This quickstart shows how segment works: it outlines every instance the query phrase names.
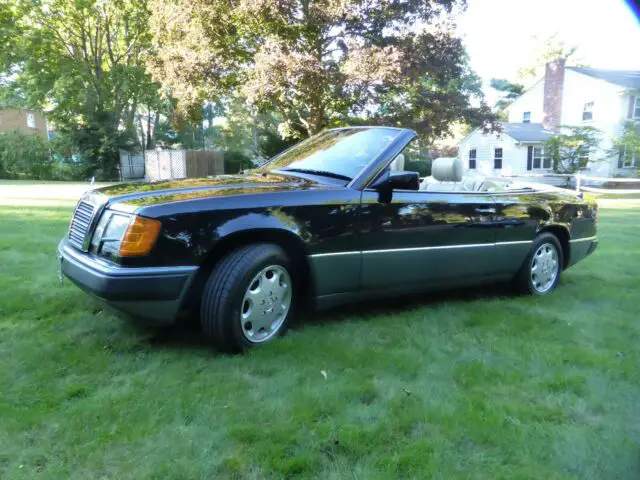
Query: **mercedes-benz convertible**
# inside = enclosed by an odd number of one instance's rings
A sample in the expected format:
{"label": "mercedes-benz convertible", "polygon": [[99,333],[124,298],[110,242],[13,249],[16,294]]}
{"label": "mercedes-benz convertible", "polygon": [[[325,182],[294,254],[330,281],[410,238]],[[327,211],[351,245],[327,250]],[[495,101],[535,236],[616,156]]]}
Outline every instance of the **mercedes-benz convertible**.
{"label": "mercedes-benz convertible", "polygon": [[58,246],[61,273],[112,309],[134,319],[163,325],[197,317],[204,333],[218,350],[235,352],[268,342],[281,335],[303,307],[322,309],[368,298],[508,281],[522,292],[543,297],[556,289],[562,271],[582,260],[596,249],[597,204],[570,191],[542,185],[522,185],[498,179],[464,178],[459,159],[433,160],[431,176],[421,179],[417,167],[421,161],[410,144],[417,134],[407,129],[379,127],[329,129],[288,149],[260,167],[242,174],[141,184],[120,184],[85,193],[75,208],[69,230]]}

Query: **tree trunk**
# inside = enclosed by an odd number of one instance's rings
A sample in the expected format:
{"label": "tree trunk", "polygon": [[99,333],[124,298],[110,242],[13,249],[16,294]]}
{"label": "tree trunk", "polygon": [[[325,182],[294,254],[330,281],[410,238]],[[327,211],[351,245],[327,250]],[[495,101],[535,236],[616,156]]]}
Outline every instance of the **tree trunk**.
{"label": "tree trunk", "polygon": [[156,142],[156,131],[158,123],[159,123],[160,115],[159,111],[156,111],[153,129],[148,146],[149,150],[155,148]]}
{"label": "tree trunk", "polygon": [[146,145],[147,149],[153,148],[152,147],[151,118],[151,111],[149,107],[148,106],[147,122],[147,126]]}
{"label": "tree trunk", "polygon": [[313,106],[310,112],[308,124],[308,132],[310,136],[314,135],[320,132],[324,126],[324,107],[319,104],[314,106]]}

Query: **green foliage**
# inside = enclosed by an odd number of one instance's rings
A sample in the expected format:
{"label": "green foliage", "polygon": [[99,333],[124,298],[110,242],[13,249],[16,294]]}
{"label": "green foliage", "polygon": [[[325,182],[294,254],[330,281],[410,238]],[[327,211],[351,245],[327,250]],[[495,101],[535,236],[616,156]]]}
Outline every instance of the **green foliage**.
{"label": "green foliage", "polygon": [[[9,2],[0,2],[0,45],[3,45],[0,49],[0,72],[7,72],[16,60],[16,56],[20,43],[21,30],[17,24],[18,13],[17,4]],[[3,83],[0,74],[0,87]]]}
{"label": "green foliage", "polygon": [[418,172],[420,177],[426,177],[431,175],[431,161],[419,160],[412,161],[406,161],[404,170],[414,172]]}
{"label": "green foliage", "polygon": [[[447,133],[453,121],[461,118],[475,125],[485,124],[495,119],[485,103],[473,108],[473,100],[482,98],[480,80],[469,68],[462,42],[455,36],[446,15],[461,2],[453,0],[363,2],[359,0],[275,1],[212,2],[204,0],[150,0],[155,50],[149,66],[152,73],[179,100],[179,110],[187,117],[197,111],[205,98],[220,100],[230,96],[244,96],[262,112],[275,112],[280,118],[279,131],[283,137],[303,137],[327,127],[361,119],[369,123],[384,123],[416,128],[423,138],[432,138]],[[416,32],[415,25],[424,26]]]}
{"label": "green foliage", "polygon": [[503,94],[500,99],[496,103],[496,108],[502,111],[517,98],[524,93],[525,87],[520,84],[507,81],[509,80],[492,78],[490,81],[490,87]]}
{"label": "green foliage", "polygon": [[568,174],[574,173],[586,167],[589,162],[597,161],[595,156],[598,152],[598,147],[601,140],[601,133],[597,128],[581,126],[579,127],[561,127],[561,132],[545,142],[544,146],[546,154],[551,157],[553,170],[557,173]]}
{"label": "green foliage", "polygon": [[[203,121],[189,123],[178,125],[169,118],[161,120],[156,127],[156,141],[159,146],[167,148],[206,149],[221,149],[234,158],[242,159],[243,168],[271,157],[290,146],[296,139],[283,139],[278,131],[278,126],[282,119],[272,112],[259,112],[247,104],[245,98],[230,97],[215,105],[206,105],[198,115]],[[233,172],[238,171],[240,161],[229,165]],[[223,122],[214,123],[223,117]]]}
{"label": "green foliage", "polygon": [[229,152],[241,152],[248,158],[256,162],[260,162],[273,156],[295,143],[297,139],[289,137],[284,140],[277,128],[284,119],[280,116],[267,110],[259,110],[247,104],[246,99],[242,97],[231,97],[221,105],[221,111],[226,121],[218,127],[217,145]]}
{"label": "green foliage", "polygon": [[158,85],[153,83],[146,73],[143,57],[150,52],[151,44],[148,31],[149,11],[145,1],[125,0],[17,0],[8,15],[6,8],[0,9],[0,32],[9,31],[11,38],[20,35],[11,54],[0,55],[4,72],[13,72],[5,87],[5,95],[11,95],[27,105],[37,107],[47,107],[49,121],[55,125],[56,129],[71,139],[76,149],[82,152],[88,166],[100,178],[117,178],[118,148],[127,147],[134,141],[140,144],[138,111],[143,107],[145,111],[160,109]]}
{"label": "green foliage", "polygon": [[630,163],[635,156],[636,160],[636,167],[640,166],[638,163],[640,160],[640,122],[629,121],[624,124],[622,134],[614,139],[613,143],[613,147],[609,153],[616,158],[622,154],[623,161]]}
{"label": "green foliage", "polygon": [[231,150],[233,151],[225,151],[224,158],[224,165],[225,173],[229,174],[233,174],[238,173],[246,169],[252,168],[255,166],[251,159],[244,153],[239,151]]}
{"label": "green foliage", "polygon": [[533,46],[533,57],[526,59],[527,63],[519,69],[517,73],[519,78],[527,82],[541,77],[544,73],[546,63],[554,60],[561,59],[567,60],[571,59],[574,64],[581,63],[575,58],[578,50],[576,46],[567,43],[558,32],[556,32],[547,37],[540,37],[536,35],[532,35],[530,41]]}
{"label": "green foliage", "polygon": [[52,163],[48,145],[46,140],[39,135],[25,134],[15,131],[0,133],[0,178],[50,179]]}

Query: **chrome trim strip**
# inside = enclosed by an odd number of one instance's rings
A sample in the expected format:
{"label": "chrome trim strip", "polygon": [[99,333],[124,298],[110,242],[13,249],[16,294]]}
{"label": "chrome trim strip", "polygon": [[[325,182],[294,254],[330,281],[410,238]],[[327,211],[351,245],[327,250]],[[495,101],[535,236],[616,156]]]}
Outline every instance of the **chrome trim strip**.
{"label": "chrome trim strip", "polygon": [[372,250],[362,251],[363,254],[380,253],[393,253],[398,252],[417,251],[440,250],[468,248],[491,247],[495,246],[495,243],[488,243],[484,244],[474,244],[454,245],[440,246],[422,247],[418,247],[395,249],[388,249]]}
{"label": "chrome trim strip", "polygon": [[345,251],[341,252],[335,252],[316,254],[309,255],[310,258],[316,258],[334,256],[340,256],[357,254],[361,254],[363,252],[359,251]]}
{"label": "chrome trim strip", "polygon": [[191,274],[197,270],[198,266],[177,266],[155,267],[119,267],[111,265],[97,258],[76,250],[63,241],[58,247],[58,256],[65,260],[74,262],[105,275],[125,277],[134,276],[159,276],[175,274]]}
{"label": "chrome trim strip", "polygon": [[583,242],[588,241],[592,241],[597,240],[597,236],[590,236],[592,237],[587,237],[575,239],[571,239],[570,242],[571,243]]}
{"label": "chrome trim strip", "polygon": [[498,245],[516,245],[525,244],[529,245],[533,243],[533,241],[531,240],[528,240],[524,241],[515,241],[499,242],[495,243],[496,247]]}
{"label": "chrome trim strip", "polygon": [[316,254],[309,255],[310,258],[315,258],[359,254],[386,253],[416,251],[441,250],[467,248],[490,247],[505,245],[516,245],[525,244],[529,245],[533,243],[532,239],[524,241],[515,241],[491,243],[454,245],[422,247],[417,247],[394,249],[365,250],[363,251],[352,251],[336,252]]}

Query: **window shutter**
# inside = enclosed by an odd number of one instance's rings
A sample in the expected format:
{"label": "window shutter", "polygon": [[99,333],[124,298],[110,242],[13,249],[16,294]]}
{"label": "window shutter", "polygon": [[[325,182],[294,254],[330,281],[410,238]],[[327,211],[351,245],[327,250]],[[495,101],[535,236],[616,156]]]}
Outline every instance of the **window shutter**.
{"label": "window shutter", "polygon": [[624,164],[624,150],[622,149],[620,149],[618,156],[618,168],[623,168]]}
{"label": "window shutter", "polygon": [[636,97],[632,95],[632,96],[629,97],[628,116],[629,119],[632,119],[633,117],[634,112],[635,102]]}
{"label": "window shutter", "polygon": [[533,151],[533,147],[532,146],[528,146],[527,157],[527,170],[532,170]]}

